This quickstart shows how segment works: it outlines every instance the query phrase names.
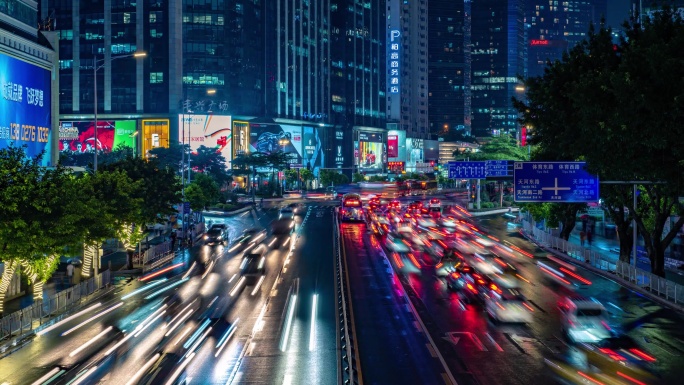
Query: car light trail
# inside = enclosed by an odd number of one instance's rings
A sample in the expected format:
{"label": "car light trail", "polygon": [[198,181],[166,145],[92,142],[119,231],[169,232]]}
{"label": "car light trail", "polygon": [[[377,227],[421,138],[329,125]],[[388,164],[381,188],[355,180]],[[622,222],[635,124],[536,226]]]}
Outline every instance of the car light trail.
{"label": "car light trail", "polygon": [[36,335],[39,336],[43,335],[48,332],[72,320],[73,319],[78,317],[102,305],[102,303],[97,303],[85,309],[50,326],[37,332]]}
{"label": "car light trail", "polygon": [[157,353],[146,362],[130,379],[125,385],[132,385],[137,384],[137,383],[139,379],[157,360],[160,356],[160,355],[161,354]]}
{"label": "car light trail", "polygon": [[585,284],[590,285],[592,284],[592,282],[567,269],[564,267],[560,267],[560,270],[565,273],[576,279]]}
{"label": "car light trail", "polygon": [[200,346],[202,342],[206,339],[207,335],[211,332],[212,328],[213,327],[208,327],[207,329],[201,336],[188,350],[184,356],[184,357],[188,357],[194,354],[196,349]]}
{"label": "car light trail", "polygon": [[597,380],[580,371],[577,371],[578,374],[582,377],[598,385],[604,385],[604,383],[600,382]]}
{"label": "car light trail", "polygon": [[62,333],[61,336],[65,336],[80,328],[81,327],[98,318],[118,308],[124,304],[124,302],[121,302],[101,312],[94,315],[88,319],[79,324],[72,328]]}
{"label": "car light trail", "polygon": [[412,253],[410,253],[408,254],[409,258],[414,265],[419,269],[421,268],[421,266],[419,262],[416,259]]}
{"label": "car light trail", "polygon": [[142,277],[138,280],[143,281],[143,282],[160,275],[170,271],[178,267],[180,267],[184,265],[184,261],[179,263],[175,264],[162,269],[148,275]]}
{"label": "car light trail", "polygon": [[243,258],[240,266],[240,270],[243,270],[245,267],[248,261],[247,258]]}
{"label": "car light trail", "polygon": [[524,302],[522,303],[524,307],[528,309],[530,312],[534,312],[535,311],[531,306]]}
{"label": "car light trail", "polygon": [[287,246],[290,242],[291,238],[289,236],[284,243],[283,246],[283,247]]}
{"label": "car light trail", "polygon": [[145,297],[146,300],[151,299],[164,292],[172,288],[176,287],[189,280],[189,278],[184,278],[179,281],[174,283],[155,292]]}
{"label": "car light trail", "polygon": [[296,303],[297,295],[293,294],[289,305],[287,318],[285,332],[283,340],[281,342],[281,351],[285,351],[286,349],[292,323]]}
{"label": "car light trail", "polygon": [[193,261],[192,265],[190,267],[187,272],[183,275],[183,279],[188,277],[189,275],[193,270],[196,265],[196,261]]}
{"label": "car light trail", "polygon": [[655,362],[656,360],[657,359],[647,354],[640,350],[635,348],[630,348],[629,351],[634,354],[647,361],[651,362]]}
{"label": "car light trail", "polygon": [[549,254],[550,255],[546,255],[546,258],[555,262],[560,265],[565,267],[570,270],[575,271],[577,271],[577,267],[569,263],[563,261],[559,259],[554,256]]}
{"label": "car light trail", "polygon": [[142,287],[137,289],[130,293],[121,297],[122,300],[125,300],[142,292],[146,291],[163,283],[167,281],[167,277],[159,280],[153,281]]}
{"label": "car light trail", "polygon": [[228,250],[229,253],[231,253],[237,249],[242,244],[239,242],[237,243]]}
{"label": "car light trail", "polygon": [[31,384],[34,385],[38,385],[42,384],[55,375],[57,374],[62,370],[58,367],[55,367],[49,372]]}
{"label": "car light trail", "polygon": [[142,326],[139,331],[137,331],[134,335],[136,338],[146,329],[153,323],[157,320],[165,313],[166,313],[166,310],[162,310],[164,308],[160,308],[161,312],[152,319],[147,323],[144,326],[140,325]]}
{"label": "car light trail", "polygon": [[309,346],[309,351],[313,351],[315,348],[315,336],[316,338],[315,332],[316,330],[315,325],[317,310],[318,295],[314,293],[313,298],[313,300],[311,316],[310,333]]}
{"label": "car light trail", "polygon": [[189,328],[188,326],[182,334],[178,337],[174,343],[174,347],[175,346],[193,329],[191,325]]}
{"label": "car light trail", "polygon": [[257,284],[255,286],[251,294],[253,297],[258,291],[262,285],[265,278],[265,275],[262,275],[259,280]]}
{"label": "car light trail", "polygon": [[240,279],[236,284],[231,290],[229,294],[231,297],[235,296],[235,295],[239,290],[246,280],[246,279],[244,276],[240,278]]}
{"label": "car light trail", "polygon": [[516,273],[516,277],[517,277],[527,283],[530,284],[531,282],[519,274]]}
{"label": "car light trail", "polygon": [[94,366],[89,369],[89,370],[81,372],[83,373],[83,374],[79,376],[71,382],[68,383],[68,385],[78,385],[82,383],[93,373],[97,370],[98,366]]}
{"label": "car light trail", "polygon": [[263,330],[263,328],[264,324],[263,319],[268,305],[264,304],[256,321],[253,327],[252,335],[253,334],[255,334]]}
{"label": "car light trail", "polygon": [[204,279],[211,271],[214,265],[214,261],[212,260],[207,268],[205,272],[201,277],[201,279]]}
{"label": "car light trail", "polygon": [[113,330],[113,326],[110,326],[104,330],[91,339],[87,342],[82,345],[78,348],[72,351],[68,356],[72,357],[76,355],[88,347],[107,334],[112,330]]}
{"label": "car light trail", "polygon": [[616,372],[617,375],[630,381],[635,384],[640,385],[647,385],[647,384],[629,376],[619,371]]}
{"label": "car light trail", "polygon": [[265,257],[262,256],[259,263],[258,268],[258,269],[262,269],[264,267],[265,261]]}
{"label": "car light trail", "polygon": [[194,351],[185,359],[169,379],[166,383],[165,385],[173,385],[176,380],[180,375],[195,355]]}
{"label": "car light trail", "polygon": [[216,354],[215,352],[215,357],[219,357],[218,356],[226,345],[236,330],[236,326],[239,322],[239,318],[238,317],[231,325],[218,342],[216,346],[217,350]]}
{"label": "car light trail", "polygon": [[269,248],[272,247],[273,244],[275,243],[276,239],[275,237],[268,245]]}
{"label": "car light trail", "polygon": [[[181,316],[177,323],[172,326],[165,334],[164,337],[168,337],[174,330],[184,323],[187,318],[192,314],[194,310],[190,309],[186,311],[185,310],[185,309],[175,317]],[[173,323],[173,319],[169,324],[169,325]]]}
{"label": "car light trail", "polygon": [[188,349],[204,330],[208,327],[210,323],[210,319],[206,319],[189,339],[184,343],[183,348]]}
{"label": "car light trail", "polygon": [[235,274],[229,279],[228,283],[230,283],[236,278],[237,274]]}
{"label": "car light trail", "polygon": [[127,341],[131,338],[133,337],[133,333],[127,335],[113,346],[109,349],[103,354],[105,357],[107,356],[117,349]]}
{"label": "car light trail", "polygon": [[571,283],[552,271],[547,269],[543,267],[540,267],[541,270],[554,277],[559,280],[568,285],[571,285]]}

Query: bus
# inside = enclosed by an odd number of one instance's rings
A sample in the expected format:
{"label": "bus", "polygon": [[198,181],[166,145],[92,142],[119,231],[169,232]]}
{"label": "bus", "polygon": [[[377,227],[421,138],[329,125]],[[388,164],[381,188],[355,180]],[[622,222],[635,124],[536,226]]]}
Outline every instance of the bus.
{"label": "bus", "polygon": [[340,217],[342,221],[361,221],[365,220],[362,201],[360,195],[355,193],[348,193],[343,196],[342,200],[342,204],[339,213]]}

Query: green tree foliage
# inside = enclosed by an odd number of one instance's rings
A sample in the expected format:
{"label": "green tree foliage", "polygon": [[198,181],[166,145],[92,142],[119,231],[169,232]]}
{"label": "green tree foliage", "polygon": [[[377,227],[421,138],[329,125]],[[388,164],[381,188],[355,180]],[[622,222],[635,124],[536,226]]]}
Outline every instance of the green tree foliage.
{"label": "green tree foliage", "polygon": [[213,204],[217,203],[221,197],[221,191],[219,186],[213,178],[204,174],[197,174],[191,184],[186,187],[185,192],[186,201],[190,202],[191,208],[195,211],[200,211]]}
{"label": "green tree foliage", "polygon": [[132,181],[136,182],[136,188],[132,196],[141,199],[140,214],[143,222],[153,222],[157,219],[158,215],[164,216],[174,214],[176,211],[174,205],[181,201],[181,185],[173,170],[160,168],[154,158],[149,161],[138,158],[128,158],[123,161],[104,166],[102,171],[111,172],[121,169]]}
{"label": "green tree foliage", "polygon": [[205,146],[200,146],[195,153],[191,154],[191,167],[200,173],[203,173],[211,176],[220,187],[231,179],[226,170],[226,160],[223,155],[214,148],[210,148]]}
{"label": "green tree foliage", "polygon": [[321,185],[325,187],[330,186],[337,186],[348,183],[349,179],[343,174],[334,170],[320,170],[319,174],[319,178]]}
{"label": "green tree foliage", "polygon": [[285,179],[288,185],[292,185],[294,184],[298,181],[299,177],[299,173],[297,169],[295,169],[285,170],[284,175]]}
{"label": "green tree foliage", "polygon": [[[586,160],[590,171],[599,175],[600,180],[635,180],[665,182],[657,185],[645,184],[638,210],[632,214],[644,239],[651,263],[652,273],[664,275],[664,252],[684,222],[684,208],[677,198],[682,194],[684,177],[684,147],[672,144],[680,143],[684,133],[684,106],[681,101],[684,87],[684,22],[679,14],[667,8],[661,12],[653,13],[640,24],[634,19],[624,25],[627,37],[615,48],[609,30],[590,31],[587,41],[574,47],[563,59],[550,65],[543,76],[526,80],[528,103],[516,103],[527,125],[533,127],[531,142],[539,147],[536,156],[544,160]],[[631,207],[632,195],[623,189],[604,189],[603,194],[611,203],[608,213],[617,221],[625,219],[620,207]],[[671,214],[681,215],[679,221],[666,234],[663,229]],[[621,239],[627,237],[627,225],[618,228]],[[623,249],[621,255],[624,260],[629,253]]]}
{"label": "green tree foliage", "polygon": [[184,150],[186,155],[191,153],[189,145],[182,145],[177,142],[172,142],[168,148],[163,147],[159,147],[149,150],[148,159],[154,159],[160,169],[172,169],[176,174],[180,175],[182,159]]}
{"label": "green tree foliage", "polygon": [[473,151],[469,149],[454,152],[454,157],[460,159],[468,157],[470,161],[499,160],[513,160],[522,161],[528,159],[528,149],[519,145],[515,139],[507,135],[500,135],[502,136],[493,137],[487,142],[481,145],[478,149],[478,151]]}
{"label": "green tree foliage", "polygon": [[353,183],[357,183],[365,181],[365,175],[361,173],[357,172],[352,175],[352,179]]}
{"label": "green tree foliage", "polygon": [[311,171],[307,169],[304,168],[300,169],[300,178],[307,188],[308,188],[309,184],[315,177],[312,171]]}
{"label": "green tree foliage", "polygon": [[[94,163],[94,154],[91,152],[75,152],[65,151],[59,153],[59,164],[63,166],[71,166],[92,168]],[[98,151],[98,167],[102,165],[116,162],[134,156],[134,149],[119,143],[111,152]]]}

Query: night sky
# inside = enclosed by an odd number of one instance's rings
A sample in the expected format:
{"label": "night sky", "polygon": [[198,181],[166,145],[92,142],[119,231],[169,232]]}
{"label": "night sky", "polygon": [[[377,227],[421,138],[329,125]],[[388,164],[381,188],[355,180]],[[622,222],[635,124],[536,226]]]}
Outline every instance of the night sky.
{"label": "night sky", "polygon": [[621,25],[629,16],[629,12],[630,8],[631,0],[608,0],[607,13],[607,24],[614,29],[621,29]]}

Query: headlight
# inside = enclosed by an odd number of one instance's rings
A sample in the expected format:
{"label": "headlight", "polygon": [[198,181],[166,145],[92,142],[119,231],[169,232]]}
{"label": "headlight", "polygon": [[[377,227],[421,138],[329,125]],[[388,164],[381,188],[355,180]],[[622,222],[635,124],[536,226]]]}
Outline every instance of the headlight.
{"label": "headlight", "polygon": [[205,235],[204,238],[206,240],[210,237],[207,235]]}

